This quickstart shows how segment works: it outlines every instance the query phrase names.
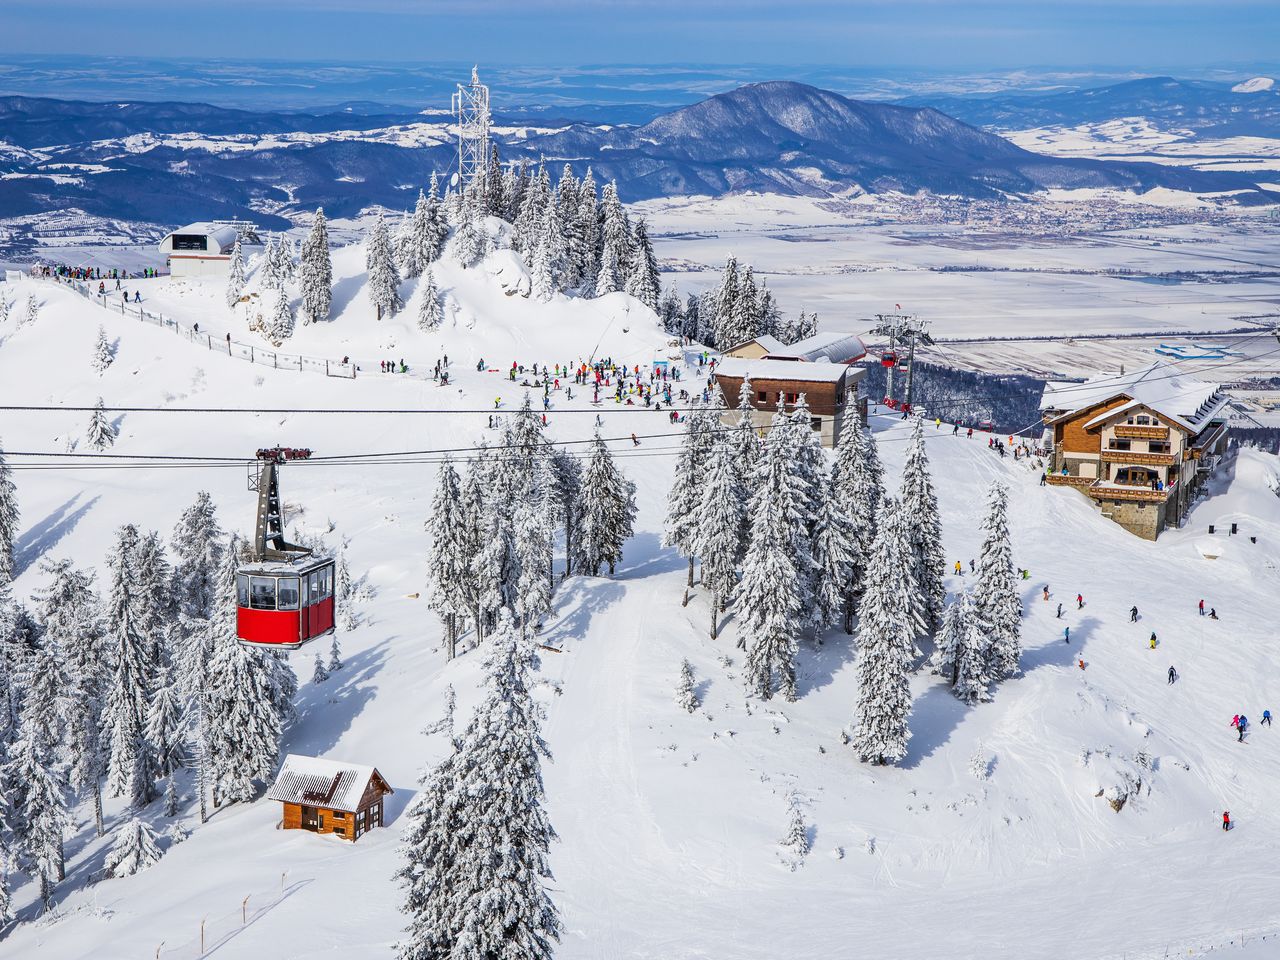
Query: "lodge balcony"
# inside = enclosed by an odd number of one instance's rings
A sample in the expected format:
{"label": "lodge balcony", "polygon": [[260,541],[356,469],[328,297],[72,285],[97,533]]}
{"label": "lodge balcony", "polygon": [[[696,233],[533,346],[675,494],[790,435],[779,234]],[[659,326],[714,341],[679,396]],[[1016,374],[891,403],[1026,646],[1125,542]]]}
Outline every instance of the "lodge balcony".
{"label": "lodge balcony", "polygon": [[1219,423],[1205,429],[1190,442],[1187,454],[1188,459],[1201,459],[1219,442],[1226,433],[1227,427],[1225,423]]}
{"label": "lodge balcony", "polygon": [[1175,494],[1177,481],[1166,484],[1163,489],[1155,490],[1148,485],[1132,484],[1106,480],[1093,481],[1084,492],[1095,499],[1104,500],[1124,500],[1151,503],[1163,503]]}
{"label": "lodge balcony", "polygon": [[1121,424],[1113,428],[1114,435],[1118,438],[1125,439],[1152,440],[1166,440],[1170,434],[1170,428],[1166,426],[1137,425]]}
{"label": "lodge balcony", "polygon": [[1148,466],[1173,466],[1176,458],[1171,454],[1165,454],[1106,449],[1101,452],[1102,462]]}
{"label": "lodge balcony", "polygon": [[1089,477],[1066,475],[1059,473],[1049,473],[1046,477],[1046,482],[1050,485],[1054,485],[1069,486],[1081,488],[1087,488],[1095,482],[1095,478]]}

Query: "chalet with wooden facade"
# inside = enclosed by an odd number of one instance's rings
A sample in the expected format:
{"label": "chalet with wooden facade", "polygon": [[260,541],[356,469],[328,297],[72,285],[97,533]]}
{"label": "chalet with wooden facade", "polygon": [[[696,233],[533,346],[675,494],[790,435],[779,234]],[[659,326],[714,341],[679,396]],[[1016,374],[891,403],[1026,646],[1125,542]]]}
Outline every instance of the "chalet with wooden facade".
{"label": "chalet with wooden facade", "polygon": [[819,433],[824,446],[831,447],[838,442],[842,419],[851,405],[856,403],[857,385],[865,375],[865,369],[840,363],[769,359],[746,359],[727,357],[718,363],[715,376],[727,408],[721,419],[727,425],[736,421],[743,379],[750,380],[753,425],[762,430],[767,428],[776,412],[796,404],[802,394],[809,408],[812,428]]}
{"label": "chalet with wooden facade", "polygon": [[353,842],[370,830],[383,826],[383,798],[394,791],[374,767],[290,754],[286,758],[275,783],[268,793],[268,798],[283,803],[282,828],[307,830],[323,834],[334,834]]}
{"label": "chalet with wooden facade", "polygon": [[1128,374],[1099,376],[1080,383],[1049,383],[1043,395],[1040,409],[1053,445],[1047,483],[1075,487],[1098,503],[1104,515],[1136,535],[1153,541],[1164,528],[1180,524],[1201,484],[1215,471],[1227,446],[1227,412],[1229,401],[1218,386],[1182,375],[1176,365],[1161,361]]}

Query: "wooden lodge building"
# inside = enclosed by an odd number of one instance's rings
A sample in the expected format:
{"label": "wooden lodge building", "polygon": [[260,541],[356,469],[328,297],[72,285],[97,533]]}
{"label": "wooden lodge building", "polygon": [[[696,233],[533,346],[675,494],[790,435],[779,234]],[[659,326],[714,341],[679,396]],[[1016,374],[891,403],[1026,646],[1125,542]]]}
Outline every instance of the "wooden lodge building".
{"label": "wooden lodge building", "polygon": [[1044,422],[1053,439],[1047,483],[1074,487],[1097,502],[1104,516],[1144,539],[1154,540],[1164,528],[1181,524],[1197,490],[1216,469],[1227,446],[1226,416],[1229,400],[1218,386],[1182,375],[1175,365],[1159,361],[1128,374],[1099,376],[1081,383],[1047,383],[1040,407]]}
{"label": "wooden lodge building", "polygon": [[726,425],[736,421],[741,387],[745,377],[751,384],[752,423],[759,429],[766,429],[778,409],[795,404],[803,394],[810,411],[812,428],[819,433],[824,446],[831,447],[838,443],[843,415],[857,399],[857,385],[865,375],[865,370],[852,364],[866,355],[860,338],[849,334],[834,333],[817,335],[790,345],[784,345],[771,336],[762,336],[731,348],[717,364],[715,376],[727,408],[721,419]]}
{"label": "wooden lodge building", "polygon": [[383,797],[392,793],[392,789],[374,767],[290,754],[286,759],[267,798],[283,803],[281,828],[306,830],[323,834],[334,834],[353,842],[369,830],[383,826]]}

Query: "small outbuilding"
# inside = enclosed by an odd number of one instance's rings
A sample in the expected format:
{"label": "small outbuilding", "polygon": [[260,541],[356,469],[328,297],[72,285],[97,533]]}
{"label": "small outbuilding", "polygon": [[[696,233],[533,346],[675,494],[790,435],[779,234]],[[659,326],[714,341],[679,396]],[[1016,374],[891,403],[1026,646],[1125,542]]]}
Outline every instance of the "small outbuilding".
{"label": "small outbuilding", "polygon": [[175,277],[225,277],[229,275],[231,255],[238,233],[237,226],[212,222],[196,222],[167,234],[159,244],[159,251],[167,257],[171,275]]}
{"label": "small outbuilding", "polygon": [[383,798],[394,792],[375,767],[290,754],[286,758],[267,798],[283,803],[282,829],[300,829],[323,834],[335,834],[353,842],[369,830],[383,826]]}
{"label": "small outbuilding", "polygon": [[[811,417],[810,424],[825,447],[833,447],[838,443],[846,411],[857,402],[857,384],[865,377],[866,369],[842,363],[775,359],[770,358],[750,359],[726,357],[716,367],[715,378],[723,396],[726,408],[720,418],[727,427],[737,420],[743,380],[750,381],[750,419],[761,430],[767,429],[775,413],[796,404],[801,395],[805,396]],[[856,415],[865,418],[860,410]]]}

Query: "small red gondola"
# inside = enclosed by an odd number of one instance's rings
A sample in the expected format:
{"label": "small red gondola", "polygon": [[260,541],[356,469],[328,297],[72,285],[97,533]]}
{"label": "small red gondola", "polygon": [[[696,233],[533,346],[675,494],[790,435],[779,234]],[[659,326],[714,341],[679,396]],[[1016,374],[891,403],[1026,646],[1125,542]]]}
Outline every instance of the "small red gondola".
{"label": "small red gondola", "polygon": [[881,366],[888,368],[892,368],[898,365],[897,355],[894,351],[889,351],[882,356],[881,361]]}
{"label": "small red gondola", "polygon": [[311,451],[279,447],[257,451],[257,463],[251,466],[250,487],[260,493],[252,559],[237,570],[237,636],[241,643],[261,648],[295,649],[334,630],[334,563],[331,557],[315,556],[311,550],[285,541],[277,471],[283,461],[308,458]]}

